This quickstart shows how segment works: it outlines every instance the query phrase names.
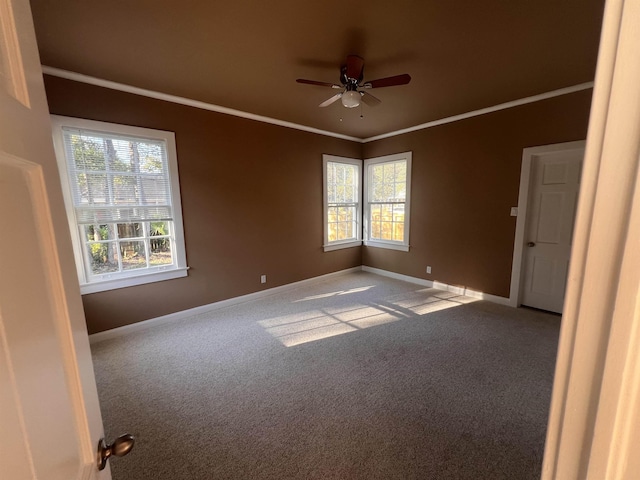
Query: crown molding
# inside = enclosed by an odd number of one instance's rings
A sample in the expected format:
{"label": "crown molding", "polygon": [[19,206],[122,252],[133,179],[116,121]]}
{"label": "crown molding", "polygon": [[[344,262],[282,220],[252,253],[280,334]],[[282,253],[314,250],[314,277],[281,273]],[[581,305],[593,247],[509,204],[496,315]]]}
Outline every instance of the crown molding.
{"label": "crown molding", "polygon": [[382,139],[400,135],[441,125],[458,121],[490,113],[560,96],[593,88],[595,82],[588,82],[563,88],[540,94],[528,97],[465,113],[448,117],[407,128],[363,139],[361,143],[366,143]]}
{"label": "crown molding", "polygon": [[43,65],[42,70],[44,74],[92,85],[147,97],[183,105],[261,122],[341,139],[358,142],[362,142],[361,138],[354,137],[281,120],[269,117],[254,114],[217,105],[173,95],[137,87],[56,68]]}
{"label": "crown molding", "polygon": [[404,129],[366,138],[360,138],[341,134],[264,116],[254,114],[217,105],[137,87],[43,65],[42,70],[44,74],[88,84],[188,106],[289,128],[360,143],[366,143],[409,133],[490,113],[544,100],[593,88],[594,82],[588,82],[543,93],[464,113],[432,121]]}

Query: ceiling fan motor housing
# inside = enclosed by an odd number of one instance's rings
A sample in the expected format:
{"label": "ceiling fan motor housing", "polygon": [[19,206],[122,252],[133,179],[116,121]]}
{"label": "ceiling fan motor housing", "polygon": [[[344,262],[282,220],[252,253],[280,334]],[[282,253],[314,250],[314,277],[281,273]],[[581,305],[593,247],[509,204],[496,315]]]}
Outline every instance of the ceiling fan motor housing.
{"label": "ceiling fan motor housing", "polygon": [[359,84],[363,79],[363,68],[361,71],[359,78],[352,78],[347,76],[347,66],[343,65],[341,68],[341,74],[340,79],[341,83],[347,87],[347,91],[349,91],[357,88]]}

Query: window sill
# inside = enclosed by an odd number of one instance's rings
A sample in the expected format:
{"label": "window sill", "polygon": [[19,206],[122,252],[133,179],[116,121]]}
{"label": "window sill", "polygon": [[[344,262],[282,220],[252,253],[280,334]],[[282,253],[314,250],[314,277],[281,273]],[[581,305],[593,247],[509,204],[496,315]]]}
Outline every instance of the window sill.
{"label": "window sill", "polygon": [[332,251],[340,249],[350,248],[352,247],[361,246],[363,241],[359,240],[354,240],[356,241],[352,241],[337,243],[333,243],[325,245],[323,245],[324,252]]}
{"label": "window sill", "polygon": [[377,241],[365,241],[363,245],[370,247],[389,249],[407,252],[409,251],[409,245],[400,244],[396,243],[389,243]]}
{"label": "window sill", "polygon": [[117,289],[168,280],[187,276],[188,266],[179,268],[127,277],[108,280],[103,280],[98,282],[83,284],[79,285],[82,295]]}

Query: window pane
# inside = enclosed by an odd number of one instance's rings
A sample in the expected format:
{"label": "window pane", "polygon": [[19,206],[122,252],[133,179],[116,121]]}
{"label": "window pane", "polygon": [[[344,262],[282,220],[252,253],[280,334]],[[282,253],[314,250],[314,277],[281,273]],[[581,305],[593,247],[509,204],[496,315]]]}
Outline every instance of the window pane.
{"label": "window pane", "polygon": [[373,165],[371,168],[371,201],[377,202],[392,201],[404,201],[406,196],[406,161],[398,161],[400,162],[387,163],[379,165]]}
{"label": "window pane", "polygon": [[404,239],[404,222],[399,222],[401,223],[394,223],[393,230],[393,237],[392,239],[396,241],[403,241]]}
{"label": "window pane", "polygon": [[404,230],[405,208],[405,204],[393,204],[393,225],[392,240],[399,241],[404,241]]}
{"label": "window pane", "polygon": [[328,220],[327,224],[328,232],[328,241],[333,241],[354,239],[357,237],[355,228],[356,226],[356,206],[342,206],[340,207],[328,207]]}
{"label": "window pane", "polygon": [[87,244],[88,257],[90,264],[89,266],[91,274],[96,275],[108,273],[118,272],[119,270],[117,246],[116,242],[96,243],[91,242]]}
{"label": "window pane", "polygon": [[355,177],[355,166],[350,165],[348,166],[345,165],[345,184],[348,185],[353,185]]}
{"label": "window pane", "polygon": [[123,224],[118,224],[118,238],[130,238],[143,237],[144,235],[143,227],[142,223],[127,223]]}
{"label": "window pane", "polygon": [[122,264],[123,270],[128,270],[147,267],[146,253],[145,248],[144,241],[124,241],[120,243],[120,251],[122,258]]}
{"label": "window pane", "polygon": [[327,191],[329,204],[338,202],[351,203],[357,201],[358,183],[358,168],[354,165],[343,164],[332,162],[327,162]]}
{"label": "window pane", "polygon": [[403,204],[393,204],[392,210],[393,220],[395,222],[404,220],[405,210],[405,205]]}
{"label": "window pane", "polygon": [[328,203],[336,203],[336,188],[335,184],[328,184],[327,187],[327,199]]}
{"label": "window pane", "polygon": [[84,233],[84,238],[88,241],[95,241],[114,240],[116,239],[115,232],[114,224],[104,224],[100,225],[83,225]]}
{"label": "window pane", "polygon": [[136,190],[136,181],[135,177],[127,175],[114,175],[112,178],[112,186],[114,194],[113,204],[138,205]]}
{"label": "window pane", "polygon": [[149,263],[152,268],[154,266],[169,265],[173,263],[170,240],[169,238],[154,238],[152,237],[150,241],[150,252]]}
{"label": "window pane", "polygon": [[394,195],[394,183],[385,183],[383,186],[383,194],[381,199],[379,200],[386,201],[393,201],[395,200]]}
{"label": "window pane", "polygon": [[145,205],[156,204],[165,204],[169,196],[169,185],[166,178],[161,176],[145,176],[141,178],[140,187],[141,188],[140,197],[141,204]]}
{"label": "window pane", "polygon": [[108,204],[108,199],[107,178],[105,174],[78,174],[76,177],[78,203],[85,204]]}
{"label": "window pane", "polygon": [[344,222],[349,220],[349,211],[348,207],[340,207],[338,210],[338,221],[340,222]]}
{"label": "window pane", "polygon": [[78,135],[72,135],[70,140],[72,148],[72,155],[76,168],[82,170],[96,170],[100,171],[105,169],[105,162],[100,139],[83,138]]}
{"label": "window pane", "polygon": [[395,167],[394,163],[386,163],[384,164],[383,165],[383,169],[384,181],[385,183],[394,181],[395,173]]}
{"label": "window pane", "polygon": [[380,240],[385,240],[404,241],[404,228],[405,204],[377,204],[371,206],[371,231],[370,238]]}
{"label": "window pane", "polygon": [[335,170],[336,164],[332,162],[327,162],[326,167],[326,175],[327,175],[326,179],[327,185],[333,184],[335,181]]}
{"label": "window pane", "polygon": [[373,195],[371,200],[377,202],[382,201],[385,199],[384,194],[384,187],[382,183],[378,183],[373,186]]}
{"label": "window pane", "polygon": [[373,205],[371,209],[371,223],[372,227],[371,232],[371,238],[374,239],[391,240],[392,236],[393,204],[379,204],[377,205]]}
{"label": "window pane", "polygon": [[394,167],[395,167],[395,171],[394,173],[395,177],[395,181],[398,182],[406,183],[406,174],[407,166],[406,161],[401,161],[399,162],[395,162]]}
{"label": "window pane", "polygon": [[329,242],[338,240],[337,227],[338,207],[328,207],[327,213],[328,215],[328,222],[327,226],[328,230],[328,240]]}
{"label": "window pane", "polygon": [[156,145],[140,144],[140,171],[144,173],[163,173],[163,167],[162,152],[160,146]]}
{"label": "window pane", "polygon": [[343,222],[339,224],[339,240],[346,240],[352,237],[351,232],[351,227],[350,223],[347,222]]}
{"label": "window pane", "polygon": [[172,227],[172,222],[164,221],[160,221],[156,222],[149,222],[148,227],[149,231],[149,235],[152,236],[171,235]]}
{"label": "window pane", "polygon": [[347,185],[345,186],[344,195],[344,202],[349,203],[355,202],[356,198],[354,194],[354,189],[352,185]]}

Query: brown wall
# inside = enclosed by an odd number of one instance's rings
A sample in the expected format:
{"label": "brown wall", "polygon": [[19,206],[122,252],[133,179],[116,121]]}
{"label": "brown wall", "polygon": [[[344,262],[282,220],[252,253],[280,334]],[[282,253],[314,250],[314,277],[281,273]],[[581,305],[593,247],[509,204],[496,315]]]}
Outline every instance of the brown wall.
{"label": "brown wall", "polygon": [[[90,334],[233,297],[364,264],[376,268],[465,287],[508,298],[516,220],[508,214],[517,203],[522,152],[525,147],[585,139],[591,98],[591,90],[572,94],[361,145],[351,142],[156,100],[47,76],[45,82],[50,111],[57,114],[172,131],[176,133],[189,277],[82,296]],[[358,158],[369,158],[406,151],[413,151],[410,252],[403,252],[366,247],[322,253],[322,153]],[[260,274],[268,275],[268,284],[260,285]],[[432,265],[432,275],[425,274],[426,265]]]}
{"label": "brown wall", "polygon": [[[239,118],[79,83],[46,75],[45,83],[50,113],[171,131],[176,134],[187,257],[189,277],[87,295],[83,299],[89,334],[198,306],[352,267],[361,265],[361,249],[354,248],[322,253],[322,153],[361,158],[361,144]],[[268,284],[260,285],[260,274],[267,274]]]}
{"label": "brown wall", "polygon": [[[438,281],[504,297],[509,296],[516,218],[510,216],[510,207],[517,205],[522,154],[522,148],[585,139],[592,91],[588,90],[365,144],[362,158],[370,158],[406,151],[413,151],[412,172],[410,252],[404,252],[364,247],[362,264],[415,277]],[[432,266],[432,274],[426,275],[426,265]]]}

